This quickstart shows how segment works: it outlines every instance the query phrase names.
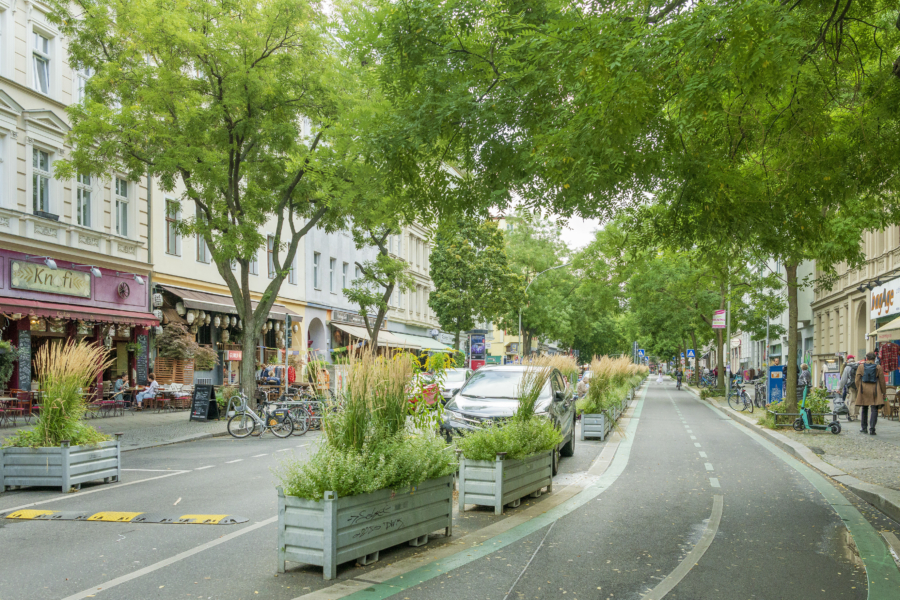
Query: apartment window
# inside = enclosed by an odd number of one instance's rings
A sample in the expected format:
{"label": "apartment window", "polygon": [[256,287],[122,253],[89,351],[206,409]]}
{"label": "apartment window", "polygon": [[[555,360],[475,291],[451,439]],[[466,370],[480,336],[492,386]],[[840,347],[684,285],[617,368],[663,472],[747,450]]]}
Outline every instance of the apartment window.
{"label": "apartment window", "polygon": [[51,174],[50,173],[50,158],[49,153],[33,147],[33,212],[41,211],[50,212],[50,204],[49,191]]}
{"label": "apartment window", "polygon": [[93,70],[90,68],[86,68],[78,71],[76,75],[76,83],[77,87],[76,94],[76,98],[77,102],[82,103],[85,98],[85,89],[87,81],[93,74]]}
{"label": "apartment window", "polygon": [[198,234],[197,237],[197,261],[208,264],[210,261],[210,255],[209,251],[208,246],[204,237]]}
{"label": "apartment window", "polygon": [[400,310],[403,310],[404,306],[404,291],[401,289],[398,294],[398,306]]}
{"label": "apartment window", "polygon": [[129,194],[128,183],[126,180],[116,177],[115,180],[115,221],[116,233],[121,236],[127,237],[129,230]]}
{"label": "apartment window", "polygon": [[342,289],[348,288],[348,271],[349,265],[345,261],[342,266]]}
{"label": "apartment window", "polygon": [[320,253],[316,252],[315,251],[313,259],[313,284],[315,289],[320,289],[319,276],[320,257],[321,257]]}
{"label": "apartment window", "polygon": [[416,265],[419,266],[421,265],[421,241],[417,237],[415,247],[415,255]]}
{"label": "apartment window", "polygon": [[289,283],[296,285],[297,283],[295,266],[296,262],[296,255],[295,258],[291,263],[289,274]]}
{"label": "apartment window", "polygon": [[249,261],[249,275],[258,275],[258,257],[257,252],[255,249]]}
{"label": "apartment window", "polygon": [[336,293],[335,285],[335,281],[336,259],[330,257],[329,266],[329,285],[331,293]]}
{"label": "apartment window", "polygon": [[355,267],[355,279],[358,280],[360,279],[361,273],[360,269],[359,267]]}
{"label": "apartment window", "polygon": [[506,230],[509,231],[513,230],[513,223],[507,223],[506,226]]}
{"label": "apartment window", "polygon": [[76,218],[77,224],[86,227],[91,227],[92,180],[90,175],[79,174],[76,179]]}
{"label": "apartment window", "polygon": [[275,241],[274,236],[269,235],[267,238],[267,253],[268,275],[270,279],[275,279],[275,264],[274,257]]}
{"label": "apartment window", "polygon": [[33,34],[33,88],[37,91],[46,94],[50,94],[50,39],[35,31]]}
{"label": "apartment window", "polygon": [[179,244],[177,228],[178,210],[176,203],[170,200],[165,200],[166,214],[165,218],[166,224],[166,253],[172,255],[179,255]]}

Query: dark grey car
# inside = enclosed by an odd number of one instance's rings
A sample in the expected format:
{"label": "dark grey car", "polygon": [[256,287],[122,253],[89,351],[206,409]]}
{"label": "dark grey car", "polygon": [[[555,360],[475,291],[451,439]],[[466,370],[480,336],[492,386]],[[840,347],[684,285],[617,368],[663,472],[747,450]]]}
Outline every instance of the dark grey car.
{"label": "dark grey car", "polygon": [[[518,406],[518,393],[521,379],[526,367],[518,365],[486,366],[477,370],[445,407],[444,418],[441,429],[445,436],[450,438],[455,434],[478,428],[487,421],[509,418],[514,414]],[[547,416],[563,433],[563,441],[555,450],[553,458],[553,474],[558,470],[559,456],[573,456],[575,448],[575,404],[574,391],[559,371],[553,368],[553,372],[536,405],[536,413]]]}

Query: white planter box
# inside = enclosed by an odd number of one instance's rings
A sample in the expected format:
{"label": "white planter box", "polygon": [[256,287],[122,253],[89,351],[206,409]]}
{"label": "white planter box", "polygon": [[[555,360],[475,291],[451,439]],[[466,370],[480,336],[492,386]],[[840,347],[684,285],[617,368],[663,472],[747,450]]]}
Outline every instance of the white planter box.
{"label": "white planter box", "polygon": [[60,487],[63,492],[68,492],[72,487],[79,489],[84,482],[102,479],[106,482],[119,481],[121,473],[119,441],[110,441],[91,446],[71,446],[64,444],[59,447],[43,448],[0,448],[0,493],[13,486],[37,486]]}
{"label": "white planter box", "polygon": [[540,495],[542,488],[546,487],[548,492],[552,491],[552,450],[520,460],[502,459],[499,455],[495,461],[474,461],[461,458],[459,464],[459,512],[464,512],[466,504],[493,506],[497,515],[501,515],[505,505],[518,506],[521,498],[530,495],[536,497]]}
{"label": "white planter box", "polygon": [[323,566],[323,577],[327,580],[335,578],[338,564],[357,559],[363,565],[377,561],[380,551],[402,543],[418,546],[427,543],[429,534],[443,528],[447,536],[452,535],[452,509],[453,475],[426,481],[416,487],[399,490],[382,490],[368,494],[338,498],[334,492],[326,492],[322,501],[315,501],[284,495],[282,488],[278,487],[278,572],[283,573],[287,561]]}

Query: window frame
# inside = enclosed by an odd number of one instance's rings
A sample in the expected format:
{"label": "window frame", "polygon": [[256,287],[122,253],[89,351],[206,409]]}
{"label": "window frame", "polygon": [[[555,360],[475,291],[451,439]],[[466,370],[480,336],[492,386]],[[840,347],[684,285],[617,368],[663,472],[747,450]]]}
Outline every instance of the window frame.
{"label": "window frame", "polygon": [[348,283],[349,263],[343,261],[342,266],[342,290],[348,288]]}
{"label": "window frame", "polygon": [[[53,177],[52,172],[53,156],[53,152],[49,150],[45,150],[42,146],[32,145],[31,177],[32,181],[32,201],[31,205],[33,213],[41,211],[53,214],[52,197],[52,187]],[[46,170],[35,164],[35,159],[39,158],[40,154],[46,155],[47,159],[47,168]],[[46,192],[46,206],[41,201],[41,207],[37,206],[39,189]],[[42,179],[45,185],[38,186]]]}
{"label": "window frame", "polygon": [[87,82],[93,75],[93,69],[89,68],[75,70],[75,96],[74,101],[77,103],[83,103],[85,96],[85,87]]}
{"label": "window frame", "polygon": [[181,256],[181,243],[180,236],[177,231],[177,224],[180,219],[180,212],[174,199],[169,198],[165,198],[166,247],[165,250],[166,254],[173,256]]}
{"label": "window frame", "polygon": [[329,283],[330,293],[335,294],[337,293],[335,287],[335,273],[337,260],[333,257],[329,257]]}
{"label": "window frame", "polygon": [[[31,41],[30,45],[32,70],[31,89],[41,94],[52,97],[53,89],[53,49],[54,36],[48,34],[43,30],[32,26],[31,31]],[[38,84],[38,77],[39,70],[37,67],[39,62],[45,63],[46,89],[41,89]],[[39,48],[37,42],[37,37],[45,42],[46,49]]]}
{"label": "window frame", "polygon": [[319,273],[321,253],[317,252],[313,252],[313,287],[317,290],[321,290],[319,283]]}
{"label": "window frame", "polygon": [[[89,174],[77,173],[75,181],[75,201],[74,206],[75,218],[74,220],[77,225],[88,228],[92,228],[92,219],[94,196],[94,178]],[[87,198],[86,203],[83,195],[87,194]],[[87,214],[85,220],[85,206]]]}
{"label": "window frame", "polygon": [[291,262],[290,270],[288,276],[288,283],[293,285],[297,285],[296,266],[296,253],[294,258]]}
{"label": "window frame", "polygon": [[[112,185],[114,217],[113,227],[115,234],[126,238],[130,238],[130,227],[131,215],[130,213],[131,205],[129,193],[130,182],[126,179],[117,175],[113,179],[113,187]],[[124,195],[122,191],[120,184],[124,184]],[[122,227],[120,221],[124,221],[124,228]]]}
{"label": "window frame", "polygon": [[258,250],[254,250],[251,258],[248,263],[248,271],[249,275],[258,276]]}

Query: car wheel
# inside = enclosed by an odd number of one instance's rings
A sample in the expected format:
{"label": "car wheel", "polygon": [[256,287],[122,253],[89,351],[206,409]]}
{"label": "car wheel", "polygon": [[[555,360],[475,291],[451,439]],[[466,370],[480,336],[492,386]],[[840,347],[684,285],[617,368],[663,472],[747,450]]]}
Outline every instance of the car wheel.
{"label": "car wheel", "polygon": [[560,455],[559,448],[558,446],[553,449],[552,456],[552,477],[558,475]]}
{"label": "car wheel", "polygon": [[561,456],[566,457],[570,457],[574,456],[575,450],[575,423],[573,419],[573,425],[569,441],[564,444],[560,452]]}

